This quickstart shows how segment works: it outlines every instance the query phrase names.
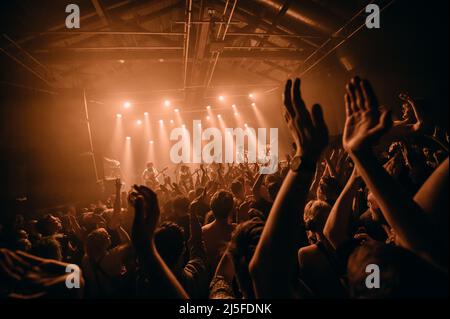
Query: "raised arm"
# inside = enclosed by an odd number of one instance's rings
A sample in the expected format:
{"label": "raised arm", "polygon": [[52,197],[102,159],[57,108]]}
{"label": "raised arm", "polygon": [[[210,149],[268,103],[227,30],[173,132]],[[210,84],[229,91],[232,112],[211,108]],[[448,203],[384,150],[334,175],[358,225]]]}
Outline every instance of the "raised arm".
{"label": "raised arm", "polygon": [[207,263],[205,242],[203,238],[201,225],[198,219],[198,213],[197,211],[200,203],[205,201],[207,190],[205,186],[202,194],[198,197],[191,203],[189,208],[190,226],[190,240],[189,238],[190,257],[191,259],[196,258],[203,260],[206,266]]}
{"label": "raised arm", "polygon": [[424,129],[425,122],[424,115],[422,108],[416,104],[416,103],[408,94],[402,93],[399,97],[404,101],[408,103],[412,110],[414,114],[416,121],[411,127],[413,132],[418,132]]}
{"label": "raised arm", "polygon": [[347,86],[347,93],[345,98],[346,110],[346,122],[343,137],[343,146],[350,155],[364,181],[376,199],[382,211],[385,218],[399,237],[401,245],[432,261],[437,261],[442,253],[440,234],[435,231],[431,220],[420,207],[385,170],[378,162],[372,150],[372,146],[389,130],[392,125],[390,114],[387,110],[380,108],[376,97],[369,82],[355,77]]}
{"label": "raised arm", "polygon": [[109,228],[117,231],[121,244],[128,244],[131,242],[130,238],[128,234],[121,225],[121,189],[122,185],[119,177],[115,182],[115,199],[114,203],[112,216],[109,222]]}
{"label": "raised arm", "polygon": [[200,169],[202,173],[201,181],[201,185],[205,187],[209,180],[209,179],[206,169],[204,168],[204,164],[200,164]]}
{"label": "raised arm", "polygon": [[120,214],[121,210],[121,188],[122,186],[120,178],[117,178],[115,182],[115,199],[113,208],[114,210],[114,214]]}
{"label": "raised arm", "polygon": [[264,180],[264,176],[266,175],[260,174],[259,174],[254,183],[252,187],[252,193],[255,200],[255,201],[259,201],[257,200],[261,199],[261,187]]}
{"label": "raised arm", "polygon": [[79,224],[75,216],[73,215],[69,215],[69,222],[76,238],[82,242],[84,242],[84,241],[86,237],[86,233],[83,229]]}
{"label": "raised arm", "polygon": [[154,242],[154,235],[158,222],[160,214],[156,193],[144,186],[134,186],[134,192],[131,193],[129,199],[135,211],[135,216],[132,228],[132,239],[138,261],[139,267],[143,276],[149,280],[149,285],[145,287],[144,295],[157,298],[178,298],[187,299],[188,295],[159,255]]}
{"label": "raised arm", "polygon": [[406,94],[402,93],[399,97],[406,103],[407,107],[411,109],[414,115],[415,119],[408,119],[393,121],[390,129],[389,136],[397,136],[399,137],[407,135],[416,134],[421,132],[426,129],[427,125],[425,119],[422,109],[415,103],[413,99]]}
{"label": "raised arm", "polygon": [[334,205],[326,222],[323,233],[329,242],[335,249],[344,242],[349,239],[349,232],[352,213],[352,207],[353,201],[359,186],[356,170],[355,168],[352,174]]}
{"label": "raised arm", "polygon": [[[444,219],[448,219],[448,199],[449,177],[449,158],[447,158],[433,173],[422,186],[416,194],[414,200],[423,210],[426,213],[435,220],[435,223],[441,223]],[[445,223],[445,227],[447,227],[448,223]]]}
{"label": "raised arm", "polygon": [[328,131],[323,118],[322,110],[319,105],[314,105],[310,114],[301,98],[300,87],[300,79],[297,79],[292,90],[292,80],[287,81],[284,98],[285,110],[284,114],[288,127],[297,146],[297,153],[293,161],[292,168],[283,183],[274,203],[260,240],[250,264],[250,270],[257,298],[291,298],[297,296],[294,283],[297,277],[297,252],[301,245],[302,236],[306,244],[305,235],[302,231],[301,220],[309,188],[314,174],[316,163],[321,153],[328,143]]}

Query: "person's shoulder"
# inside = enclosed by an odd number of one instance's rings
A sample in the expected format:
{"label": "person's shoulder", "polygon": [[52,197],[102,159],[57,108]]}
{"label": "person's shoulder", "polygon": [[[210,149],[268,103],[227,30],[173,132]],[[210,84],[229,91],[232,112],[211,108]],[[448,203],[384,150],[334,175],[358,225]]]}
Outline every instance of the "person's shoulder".
{"label": "person's shoulder", "polygon": [[317,248],[319,247],[315,244],[307,246],[306,246],[299,249],[298,254],[301,255],[307,255],[312,254],[317,252],[319,248]]}
{"label": "person's shoulder", "polygon": [[212,222],[207,224],[203,226],[202,227],[202,231],[209,231],[207,230],[211,229],[211,227],[213,223]]}
{"label": "person's shoulder", "polygon": [[302,263],[306,260],[317,257],[320,249],[319,248],[316,244],[311,245],[307,246],[306,246],[299,249],[298,252],[298,259],[300,263]]}

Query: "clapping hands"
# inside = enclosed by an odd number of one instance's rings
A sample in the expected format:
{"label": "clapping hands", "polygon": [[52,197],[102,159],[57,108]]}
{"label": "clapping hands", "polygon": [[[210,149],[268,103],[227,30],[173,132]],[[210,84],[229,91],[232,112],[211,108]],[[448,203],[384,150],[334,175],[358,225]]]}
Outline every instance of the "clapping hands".
{"label": "clapping hands", "polygon": [[347,84],[345,98],[346,120],[343,136],[343,146],[346,151],[350,153],[354,153],[371,147],[376,142],[392,127],[392,121],[390,112],[379,106],[377,98],[370,83],[366,80],[360,80],[357,76]]}
{"label": "clapping hands", "polygon": [[328,143],[328,129],[324,121],[321,105],[315,104],[312,108],[311,114],[307,109],[301,95],[300,87],[301,81],[297,78],[293,85],[292,80],[288,80],[286,84],[284,96],[284,103],[285,107],[284,116],[296,146],[297,155],[301,156],[312,162],[316,162],[322,152]]}

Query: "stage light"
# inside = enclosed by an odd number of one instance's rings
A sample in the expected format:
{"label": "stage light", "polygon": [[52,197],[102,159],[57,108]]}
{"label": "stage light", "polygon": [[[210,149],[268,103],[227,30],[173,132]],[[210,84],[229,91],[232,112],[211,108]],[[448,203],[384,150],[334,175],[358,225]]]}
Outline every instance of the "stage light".
{"label": "stage light", "polygon": [[171,105],[171,104],[170,100],[165,100],[164,103],[165,106],[167,107]]}
{"label": "stage light", "polygon": [[246,122],[244,125],[247,129],[248,125]]}
{"label": "stage light", "polygon": [[161,125],[165,123],[164,122],[161,118],[161,120],[159,120],[159,122]]}
{"label": "stage light", "polygon": [[165,61],[163,58],[158,59],[159,62],[162,63]]}
{"label": "stage light", "polygon": [[149,114],[150,113],[146,112],[145,111],[144,116],[148,116]]}
{"label": "stage light", "polygon": [[124,132],[124,124],[123,116],[121,113],[117,113],[116,115],[115,113],[114,129],[112,132],[112,136],[110,147],[111,151],[118,156],[120,154],[122,154],[123,150],[122,148],[125,141],[126,134]]}
{"label": "stage light", "polygon": [[234,115],[237,116],[240,114],[238,112],[234,112]]}
{"label": "stage light", "polygon": [[118,63],[124,64],[125,62],[126,61],[121,59],[117,61],[120,62]]}
{"label": "stage light", "polygon": [[198,127],[201,127],[201,123],[198,123]]}
{"label": "stage light", "polygon": [[121,173],[123,180],[127,180],[127,183],[133,184],[138,182],[135,173],[135,166],[133,152],[133,144],[131,140],[131,136],[126,136],[124,144],[121,153]]}
{"label": "stage light", "polygon": [[170,124],[174,124],[174,120],[170,120]]}
{"label": "stage light", "polygon": [[211,106],[209,105],[205,108],[208,110],[212,109],[211,108]]}
{"label": "stage light", "polygon": [[154,144],[154,141],[152,140],[148,142],[151,144]]}
{"label": "stage light", "polygon": [[174,112],[178,113],[179,111],[179,109],[175,109]]}
{"label": "stage light", "polygon": [[127,101],[123,103],[124,108],[130,108],[131,107],[131,103],[128,101]]}
{"label": "stage light", "polygon": [[142,124],[142,120],[137,120],[136,123],[137,125],[141,125]]}
{"label": "stage light", "polygon": [[221,95],[217,98],[221,101],[224,101],[225,99],[226,98],[222,95]]}
{"label": "stage light", "polygon": [[186,126],[185,124],[182,124],[182,127],[183,129],[187,127]]}
{"label": "stage light", "polygon": [[206,116],[206,119],[209,120],[210,120],[210,116]]}
{"label": "stage light", "polygon": [[249,96],[249,98],[254,98],[254,94],[252,93],[250,93]]}
{"label": "stage light", "polygon": [[252,107],[256,107],[256,103],[252,103],[251,105]]}
{"label": "stage light", "polygon": [[233,103],[232,108],[235,109],[236,107],[235,103],[234,105]]}
{"label": "stage light", "polygon": [[221,118],[221,114],[218,114],[217,117],[218,118],[220,119]]}

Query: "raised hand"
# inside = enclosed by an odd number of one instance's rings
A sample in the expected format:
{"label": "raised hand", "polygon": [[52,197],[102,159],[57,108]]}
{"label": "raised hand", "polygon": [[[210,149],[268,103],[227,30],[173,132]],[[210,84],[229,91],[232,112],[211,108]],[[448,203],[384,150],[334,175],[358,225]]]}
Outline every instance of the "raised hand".
{"label": "raised hand", "polygon": [[153,236],[159,221],[160,213],[157,197],[155,193],[147,187],[134,185],[133,187],[133,191],[129,196],[129,200],[135,211],[135,216],[132,231],[132,237],[133,243],[138,250],[145,249],[147,245],[149,246],[153,244]]}
{"label": "raised hand", "polygon": [[285,87],[284,100],[285,109],[284,116],[291,134],[297,147],[297,154],[313,162],[316,162],[324,148],[328,145],[328,130],[323,118],[322,107],[316,103],[312,108],[311,114],[307,109],[303,100],[302,100],[300,88],[301,81],[297,78],[293,85],[292,80],[288,80]]}
{"label": "raised hand", "polygon": [[115,184],[116,192],[120,193],[120,192],[122,185],[121,180],[122,179],[118,178],[115,180]]}
{"label": "raised hand", "polygon": [[181,195],[183,194],[181,190],[180,189],[179,185],[177,183],[173,182],[171,185],[174,192],[176,192],[176,193]]}
{"label": "raised hand", "polygon": [[[307,242],[306,233],[299,231],[303,217],[299,212],[303,212],[314,173],[309,168],[301,170],[300,166],[298,171],[290,170],[285,178],[273,204],[263,232],[250,264],[249,268],[257,298],[292,298],[298,296],[297,287],[293,284],[298,276],[298,249]],[[314,105],[311,114],[307,109],[301,96],[300,87],[300,79],[296,79],[294,85],[290,79],[286,84],[284,96],[284,116],[295,144],[296,156],[301,156],[310,167],[315,168],[319,157],[328,143],[328,130],[323,118],[322,110],[319,105]],[[251,190],[255,197],[260,196],[258,185],[259,179]],[[266,275],[277,273],[276,277]]]}
{"label": "raised hand", "polygon": [[399,94],[399,98],[403,101],[408,102],[412,102],[413,100],[408,93],[404,92],[403,92]]}
{"label": "raised hand", "polygon": [[404,107],[404,112],[403,119],[398,121],[393,121],[393,126],[398,129],[399,129],[405,133],[414,133],[419,132],[425,129],[428,125],[428,124],[423,113],[423,111],[407,93],[400,93],[399,96],[400,99],[405,102]]}
{"label": "raised hand", "polygon": [[360,151],[371,147],[383,135],[392,127],[392,121],[390,112],[379,106],[377,98],[370,84],[367,80],[360,80],[357,76],[347,84],[345,98],[346,120],[343,136],[343,146],[346,151],[350,153]]}
{"label": "raised hand", "polygon": [[120,227],[121,223],[121,194],[121,190],[122,184],[120,178],[115,179],[115,194],[114,207],[113,214],[109,222],[109,227],[112,229],[116,229]]}
{"label": "raised hand", "polygon": [[129,202],[134,208],[135,212],[135,216],[132,228],[132,241],[143,277],[145,282],[140,289],[144,291],[143,295],[150,298],[155,298],[158,296],[164,298],[180,298],[187,299],[188,295],[159,255],[154,242],[154,234],[158,224],[160,212],[156,194],[147,187],[134,185],[133,190],[129,196]]}
{"label": "raised hand", "polygon": [[192,213],[197,213],[196,211],[200,202],[205,202],[206,200],[207,192],[208,188],[204,186],[203,191],[199,196],[198,196],[190,203],[189,210]]}
{"label": "raised hand", "polygon": [[403,154],[401,153],[397,153],[399,154],[394,155],[390,160],[383,165],[383,166],[388,173],[392,176],[397,178],[401,173],[403,166]]}
{"label": "raised hand", "polygon": [[197,211],[200,203],[206,195],[206,188],[205,188],[202,194],[195,199],[194,200],[189,206],[190,229],[190,239],[192,243],[192,241],[201,240],[202,235],[202,231],[201,226],[198,220],[198,216]]}

